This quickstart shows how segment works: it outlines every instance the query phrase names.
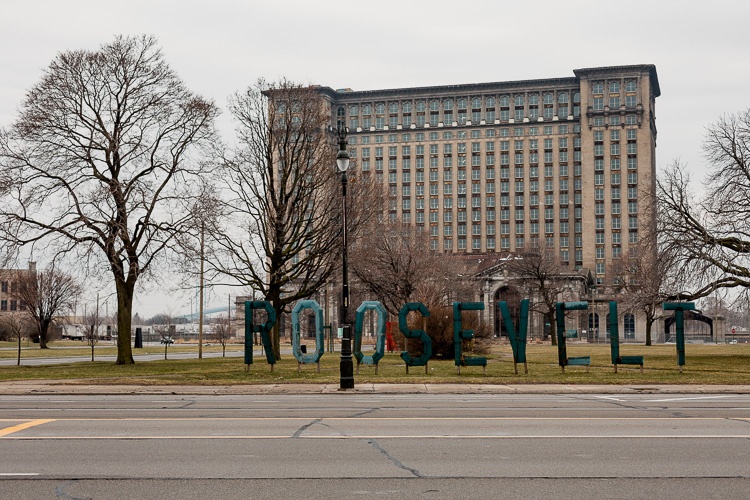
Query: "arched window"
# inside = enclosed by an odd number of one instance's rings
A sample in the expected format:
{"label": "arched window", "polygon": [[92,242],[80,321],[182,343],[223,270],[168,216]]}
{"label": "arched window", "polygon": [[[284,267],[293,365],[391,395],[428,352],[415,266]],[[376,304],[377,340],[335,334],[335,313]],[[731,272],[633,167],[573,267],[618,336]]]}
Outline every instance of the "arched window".
{"label": "arched window", "polygon": [[568,102],[568,94],[566,93],[560,93],[558,97],[558,102],[561,104],[567,104]]}
{"label": "arched window", "polygon": [[476,98],[472,100],[472,109],[481,109],[481,100],[477,98]]}
{"label": "arched window", "polygon": [[424,102],[418,102],[416,106],[417,113],[418,112],[424,112],[426,108],[426,106]]}
{"label": "arched window", "polygon": [[505,96],[503,96],[500,100],[500,106],[503,107],[507,107],[510,105],[510,101],[509,97]]}
{"label": "arched window", "polygon": [[430,110],[431,112],[435,112],[439,111],[439,102],[437,101],[431,101],[430,106]]}
{"label": "arched window", "polygon": [[354,117],[358,116],[359,112],[359,110],[358,106],[354,105],[349,108],[349,113],[350,117]]}
{"label": "arched window", "polygon": [[459,110],[463,110],[467,109],[467,101],[464,99],[460,99],[457,105]]}
{"label": "arched window", "polygon": [[544,97],[544,104],[550,105],[554,103],[554,98],[552,94],[545,94]]}
{"label": "arched window", "polygon": [[343,118],[345,115],[345,111],[344,107],[339,107],[337,110],[337,117],[339,118]]}
{"label": "arched window", "polygon": [[518,107],[523,107],[524,105],[524,97],[522,96],[517,96],[515,99],[515,106]]}
{"label": "arched window", "polygon": [[635,339],[635,315],[628,313],[624,315],[624,339]]}
{"label": "arched window", "polygon": [[362,114],[365,116],[367,116],[371,115],[371,107],[368,103],[368,105],[364,105],[363,108]]}
{"label": "arched window", "polygon": [[573,101],[575,105],[576,104],[580,103],[580,93],[574,93],[573,97]]}
{"label": "arched window", "polygon": [[385,113],[385,108],[384,104],[377,104],[376,107],[376,113],[377,115],[381,115]]}
{"label": "arched window", "polygon": [[395,103],[391,103],[389,106],[389,113],[392,114],[397,114],[398,112],[398,105]]}
{"label": "arched window", "polygon": [[453,108],[453,101],[451,100],[446,100],[443,105],[445,111],[451,111]]}
{"label": "arched window", "polygon": [[491,97],[488,97],[486,101],[486,107],[489,108],[494,108],[495,106],[495,98]]}
{"label": "arched window", "polygon": [[619,93],[620,91],[620,84],[617,82],[611,82],[609,86],[609,92],[610,94],[615,93]]}
{"label": "arched window", "polygon": [[537,95],[531,95],[529,98],[529,104],[532,106],[538,106],[539,102],[539,96]]}
{"label": "arched window", "polygon": [[403,113],[408,114],[410,114],[412,111],[412,104],[408,102],[403,104]]}
{"label": "arched window", "polygon": [[636,82],[632,81],[628,81],[627,83],[626,81],[625,88],[626,92],[636,92]]}

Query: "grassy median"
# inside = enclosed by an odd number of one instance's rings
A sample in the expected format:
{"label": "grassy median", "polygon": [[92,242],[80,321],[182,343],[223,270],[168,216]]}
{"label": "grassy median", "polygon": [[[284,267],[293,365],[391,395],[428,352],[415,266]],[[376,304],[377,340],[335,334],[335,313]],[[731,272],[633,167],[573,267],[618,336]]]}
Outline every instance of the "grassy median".
{"label": "grassy median", "polygon": [[[424,367],[410,367],[410,374],[406,376],[404,364],[397,353],[389,353],[381,360],[377,376],[373,366],[361,365],[359,375],[355,375],[355,383],[418,383],[521,384],[530,383],[626,384],[750,384],[750,345],[687,345],[684,373],[679,373],[674,345],[645,346],[641,345],[622,345],[620,355],[641,355],[645,357],[644,374],[639,373],[638,367],[620,366],[616,375],[610,362],[609,345],[568,344],[568,356],[591,356],[591,368],[587,374],[584,367],[567,367],[564,376],[557,364],[557,348],[549,345],[528,345],[527,352],[529,374],[523,374],[523,366],[519,366],[519,375],[514,375],[512,352],[508,345],[492,347],[484,377],[481,367],[463,367],[459,376],[453,361],[430,361],[426,375]],[[247,372],[242,357],[151,361],[122,366],[109,362],[79,362],[40,366],[0,366],[0,381],[19,380],[67,380],[71,383],[108,384],[173,385],[179,384],[210,385],[288,383],[337,383],[339,379],[339,353],[326,353],[321,359],[319,374],[316,365],[303,365],[298,373],[298,364],[292,355],[284,355],[272,372],[264,357],[257,356]],[[185,349],[197,350],[197,346],[184,346]]]}

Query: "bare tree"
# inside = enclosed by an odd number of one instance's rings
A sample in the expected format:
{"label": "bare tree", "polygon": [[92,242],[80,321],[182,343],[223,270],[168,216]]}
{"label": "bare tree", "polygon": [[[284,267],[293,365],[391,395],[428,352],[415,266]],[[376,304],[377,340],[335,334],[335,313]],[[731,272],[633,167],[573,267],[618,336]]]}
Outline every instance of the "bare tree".
{"label": "bare tree", "polygon": [[225,352],[226,346],[230,339],[231,335],[230,321],[228,317],[220,317],[214,322],[213,327],[213,337],[216,341],[220,343],[222,347],[222,357],[225,357]]}
{"label": "bare tree", "polygon": [[557,345],[557,339],[554,333],[555,324],[555,306],[563,290],[562,284],[565,280],[570,278],[570,274],[554,252],[535,246],[529,246],[507,261],[506,266],[508,274],[521,286],[533,291],[542,300],[533,302],[533,309],[544,315],[544,324],[550,324],[552,344]]}
{"label": "bare tree", "polygon": [[465,297],[470,286],[472,271],[471,264],[456,257],[436,252],[429,248],[429,235],[401,222],[390,222],[386,220],[376,224],[369,224],[366,237],[363,236],[352,251],[352,271],[359,285],[374,298],[380,301],[391,315],[396,316],[406,302],[420,301],[428,307],[446,305],[452,298]]}
{"label": "bare tree", "polygon": [[100,332],[100,328],[105,317],[99,315],[99,310],[98,297],[97,299],[97,304],[92,313],[88,314],[84,317],[84,322],[85,328],[84,335],[84,339],[91,348],[91,360],[93,363],[95,356],[95,346],[98,344]]}
{"label": "bare tree", "polygon": [[160,341],[165,347],[164,359],[167,360],[168,349],[169,345],[173,344],[176,331],[176,327],[174,324],[173,312],[171,309],[159,315],[161,319],[162,323],[154,327],[155,331],[160,335]]}
{"label": "bare tree", "polygon": [[118,364],[133,363],[130,339],[132,304],[136,286],[155,266],[190,222],[190,205],[197,183],[191,182],[208,169],[200,146],[214,144],[213,120],[218,111],[215,105],[190,92],[164,59],[154,37],[119,37],[95,51],[81,50],[60,53],[45,71],[41,81],[28,91],[15,124],[0,133],[0,166],[5,180],[2,194],[7,201],[0,206],[0,241],[14,245],[38,245],[44,241],[55,254],[72,253],[93,271],[108,270],[113,278],[118,300]]}
{"label": "bare tree", "polygon": [[719,288],[750,287],[750,192],[750,108],[737,114],[725,116],[708,127],[703,149],[710,166],[703,197],[697,196],[690,190],[690,179],[685,166],[676,161],[665,170],[657,185],[660,211],[659,234],[664,245],[673,253],[681,275],[692,282],[692,291],[682,297],[695,299],[709,295]]}
{"label": "bare tree", "polygon": [[653,324],[665,315],[662,306],[663,302],[676,295],[680,288],[677,284],[677,275],[673,272],[675,265],[672,255],[664,249],[658,251],[655,256],[650,252],[641,252],[643,242],[638,245],[632,245],[628,254],[623,256],[613,267],[613,274],[615,278],[615,288],[621,293],[624,310],[637,311],[643,313],[646,324],[645,345],[652,346],[652,336]]}
{"label": "bare tree", "polygon": [[35,328],[35,332],[39,338],[40,348],[46,348],[55,318],[73,310],[75,302],[81,293],[81,287],[73,276],[51,266],[42,271],[30,271],[17,274],[17,285],[13,294],[26,308]]}
{"label": "bare tree", "polygon": [[28,338],[33,329],[33,326],[27,313],[17,312],[0,316],[0,337],[8,338],[17,340],[17,365],[21,365],[21,343],[24,338]]}
{"label": "bare tree", "polygon": [[[210,235],[212,249],[207,257],[208,274],[228,276],[230,283],[258,291],[280,314],[296,301],[309,297],[327,282],[336,268],[340,249],[341,213],[337,177],[334,173],[335,153],[330,132],[331,113],[316,89],[303,87],[285,80],[273,85],[261,80],[257,84],[231,98],[229,108],[236,121],[239,145],[221,169],[226,191],[232,194],[222,210],[232,215]],[[273,332],[274,355],[280,356],[278,323]]]}

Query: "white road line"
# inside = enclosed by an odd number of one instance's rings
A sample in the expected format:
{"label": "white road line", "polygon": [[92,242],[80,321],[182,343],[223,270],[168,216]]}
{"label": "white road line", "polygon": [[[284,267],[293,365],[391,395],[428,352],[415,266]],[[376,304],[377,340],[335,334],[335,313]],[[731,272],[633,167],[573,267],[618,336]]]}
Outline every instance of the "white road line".
{"label": "white road line", "polygon": [[614,401],[618,401],[622,402],[627,400],[625,400],[616,398],[612,396],[593,396],[596,398],[605,399]]}
{"label": "white road line", "polygon": [[38,473],[0,473],[0,476],[36,476],[41,475]]}
{"label": "white road line", "polygon": [[718,396],[710,396],[688,397],[678,398],[662,399],[642,400],[648,402],[667,402],[676,401],[697,400],[710,399],[727,398],[731,398],[738,397],[735,395],[722,395]]}

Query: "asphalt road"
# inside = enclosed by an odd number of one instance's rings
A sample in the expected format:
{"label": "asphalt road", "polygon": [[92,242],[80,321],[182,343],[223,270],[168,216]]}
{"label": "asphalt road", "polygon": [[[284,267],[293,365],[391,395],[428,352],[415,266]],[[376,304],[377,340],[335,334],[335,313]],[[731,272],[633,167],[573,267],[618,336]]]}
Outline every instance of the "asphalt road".
{"label": "asphalt road", "polygon": [[463,498],[747,498],[750,487],[750,395],[653,395],[649,394],[605,395],[312,394],[306,395],[186,396],[0,396],[0,497],[9,498],[321,498],[361,496],[391,497]]}

